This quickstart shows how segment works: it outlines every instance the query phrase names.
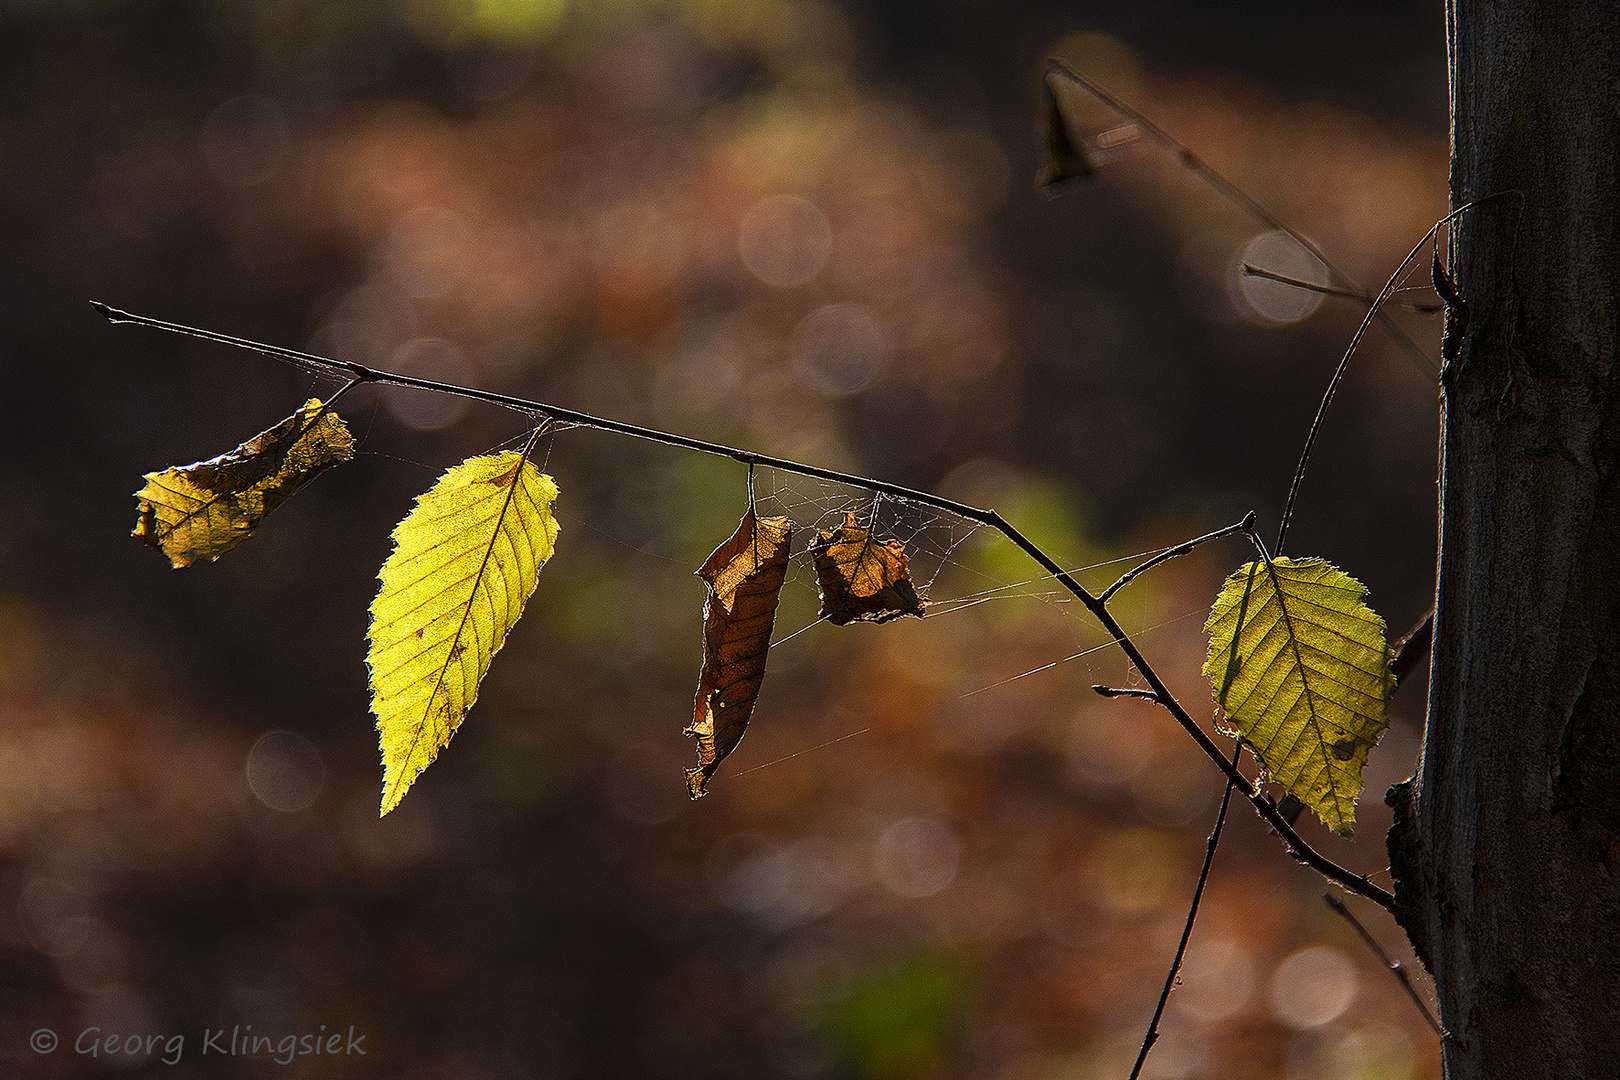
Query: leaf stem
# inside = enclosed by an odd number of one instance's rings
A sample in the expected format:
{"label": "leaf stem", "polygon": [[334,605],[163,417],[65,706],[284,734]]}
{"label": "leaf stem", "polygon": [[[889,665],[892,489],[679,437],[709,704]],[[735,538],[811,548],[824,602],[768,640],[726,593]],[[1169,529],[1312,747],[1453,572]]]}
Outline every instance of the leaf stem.
{"label": "leaf stem", "polygon": [[1151,687],[1155,697],[1286,842],[1290,856],[1351,891],[1365,896],[1393,913],[1395,897],[1372,882],[1336,864],[1310,847],[1279,813],[1274,802],[1245,777],[1181,705],[1099,597],[1086,590],[1066,569],[993,510],[978,508],[923,491],[862,476],[819,467],[489,391],[395,374],[347,361],[341,361],[125,312],[96,301],[89,301],[112,322],[141,325],[250,350],[365,382],[413,387],[503,406],[530,416],[612,432],[652,442],[728,457],[750,466],[765,466],[786,472],[870,490],[945,511],[992,528],[1022,550],[1087,608]]}

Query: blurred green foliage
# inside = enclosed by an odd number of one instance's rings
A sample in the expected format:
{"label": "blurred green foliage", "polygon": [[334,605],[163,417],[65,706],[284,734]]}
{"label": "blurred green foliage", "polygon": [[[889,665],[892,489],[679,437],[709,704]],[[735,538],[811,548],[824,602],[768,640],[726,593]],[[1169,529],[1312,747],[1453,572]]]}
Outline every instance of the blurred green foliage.
{"label": "blurred green foliage", "polygon": [[857,1075],[870,1080],[922,1080],[947,1074],[949,1060],[962,1035],[960,1026],[968,1007],[972,987],[968,967],[960,957],[932,950],[896,960],[879,961],[848,977],[831,997],[827,1007],[832,1038]]}

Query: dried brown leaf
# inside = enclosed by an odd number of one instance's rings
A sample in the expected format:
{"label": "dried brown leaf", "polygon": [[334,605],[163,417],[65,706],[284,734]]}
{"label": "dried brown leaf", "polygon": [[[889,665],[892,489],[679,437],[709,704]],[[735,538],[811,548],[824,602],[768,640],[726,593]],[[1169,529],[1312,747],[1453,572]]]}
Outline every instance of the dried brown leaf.
{"label": "dried brown leaf", "polygon": [[918,595],[909,577],[908,559],[902,544],[895,539],[880,543],[872,538],[869,530],[857,526],[855,514],[847,513],[844,525],[838,529],[820,531],[811,547],[822,603],[820,615],[837,626],[853,621],[883,622],[902,615],[922,616],[925,601]]}
{"label": "dried brown leaf", "polygon": [[1052,84],[1053,76],[1049,75],[1043,85],[1042,118],[1042,132],[1045,155],[1044,169],[1037,181],[1039,187],[1048,195],[1056,195],[1076,181],[1094,179],[1096,167],[1072,137]]}
{"label": "dried brown leaf", "polygon": [[700,797],[719,763],[735,748],[746,730],[764,675],[774,617],[787,566],[792,523],[787,517],[757,519],[750,507],[733,536],[718,547],[696,573],[707,581],[709,590],[704,609],[704,653],[692,724],[685,731],[698,739],[699,766],[686,771],[691,797]]}

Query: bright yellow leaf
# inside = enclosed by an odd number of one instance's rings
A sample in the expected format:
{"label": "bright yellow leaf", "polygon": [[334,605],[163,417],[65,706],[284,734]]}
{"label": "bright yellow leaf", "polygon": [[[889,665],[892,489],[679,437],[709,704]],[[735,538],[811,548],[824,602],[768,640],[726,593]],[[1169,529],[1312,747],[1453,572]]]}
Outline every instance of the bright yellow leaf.
{"label": "bright yellow leaf", "polygon": [[353,457],[353,438],[339,417],[314,397],[290,417],[225,454],[206,461],[145,474],[146,485],[138,493],[138,522],[131,534],[163,552],[177,569],[201,559],[215,560],[253,532],[263,519],[301,486],[328,467]]}
{"label": "bright yellow leaf", "polygon": [[1352,834],[1355,804],[1369,752],[1387,726],[1386,707],[1394,685],[1383,620],[1363,603],[1365,586],[1323,560],[1279,557],[1271,562],[1248,563],[1227,580],[1206,624],[1211,649],[1203,671],[1211,680],[1216,703],[1225,715],[1227,733],[1240,736],[1269,774],[1342,836]]}
{"label": "bright yellow leaf", "polygon": [[558,492],[555,482],[516,452],[471,458],[445,472],[393,532],[395,547],[379,572],[381,587],[372,605],[368,663],[384,771],[381,814],[395,808],[416,778],[448,742],[476,698],[480,682],[537,583],[538,571],[552,555],[559,528],[550,510]]}

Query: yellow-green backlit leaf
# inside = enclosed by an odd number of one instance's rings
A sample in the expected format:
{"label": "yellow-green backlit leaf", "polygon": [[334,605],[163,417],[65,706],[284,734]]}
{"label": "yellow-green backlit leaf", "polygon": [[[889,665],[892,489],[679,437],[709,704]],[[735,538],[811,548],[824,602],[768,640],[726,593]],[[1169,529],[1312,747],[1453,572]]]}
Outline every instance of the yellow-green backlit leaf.
{"label": "yellow-green backlit leaf", "polygon": [[1386,707],[1393,685],[1383,620],[1363,603],[1365,586],[1323,560],[1279,557],[1269,563],[1249,563],[1227,579],[1206,625],[1211,647],[1204,669],[1226,721],[1227,733],[1240,736],[1271,776],[1342,836],[1352,834],[1355,804],[1369,751],[1387,726]]}
{"label": "yellow-green backlit leaf", "polygon": [[371,606],[370,650],[367,657],[384,770],[381,814],[395,808],[416,778],[448,742],[475,699],[480,682],[537,583],[538,571],[551,556],[559,529],[550,509],[558,493],[555,482],[516,452],[471,458],[445,472],[393,532],[395,547],[379,573],[381,588]]}
{"label": "yellow-green backlit leaf", "polygon": [[132,534],[163,552],[177,569],[201,559],[214,560],[251,534],[262,520],[301,486],[328,467],[353,457],[353,439],[343,422],[318,399],[311,399],[290,417],[225,454],[206,461],[145,474],[146,485],[135,495],[139,501],[137,524]]}

